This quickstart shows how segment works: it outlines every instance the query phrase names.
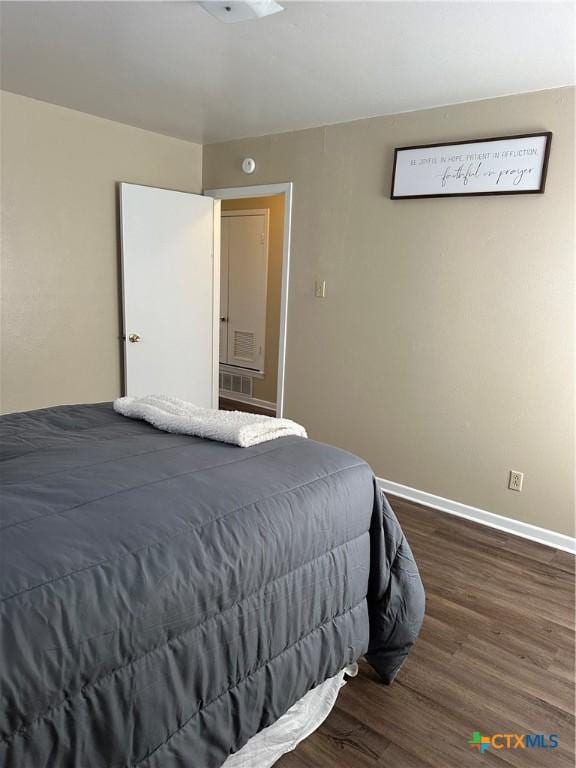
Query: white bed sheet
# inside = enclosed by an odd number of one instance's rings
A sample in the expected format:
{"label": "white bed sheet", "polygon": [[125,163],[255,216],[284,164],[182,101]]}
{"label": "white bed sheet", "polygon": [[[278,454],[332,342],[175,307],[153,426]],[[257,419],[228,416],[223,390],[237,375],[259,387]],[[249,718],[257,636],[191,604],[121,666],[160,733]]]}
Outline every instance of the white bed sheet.
{"label": "white bed sheet", "polygon": [[227,758],[222,768],[270,768],[286,753],[294,749],[304,739],[316,730],[327,717],[334,706],[340,689],[345,684],[344,675],[355,677],[358,671],[357,663],[349,666],[310,691],[273,724],[252,737],[242,749]]}

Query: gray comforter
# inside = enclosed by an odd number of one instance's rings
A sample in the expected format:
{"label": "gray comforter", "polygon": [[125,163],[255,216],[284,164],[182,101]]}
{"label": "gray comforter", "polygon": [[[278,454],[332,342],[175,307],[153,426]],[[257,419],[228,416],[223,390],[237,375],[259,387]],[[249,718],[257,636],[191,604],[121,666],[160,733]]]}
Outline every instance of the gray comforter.
{"label": "gray comforter", "polygon": [[341,450],[301,438],[287,437],[248,449],[159,432],[145,423],[126,420],[106,405],[59,407],[0,418],[2,488],[0,547],[1,634],[0,639],[0,764],[6,768],[103,768],[137,766],[153,768],[216,768],[254,734],[275,720],[310,689],[364,654],[386,683],[394,678],[420,628],[425,600],[416,565],[393,513],[377,488],[370,468],[360,459]]}

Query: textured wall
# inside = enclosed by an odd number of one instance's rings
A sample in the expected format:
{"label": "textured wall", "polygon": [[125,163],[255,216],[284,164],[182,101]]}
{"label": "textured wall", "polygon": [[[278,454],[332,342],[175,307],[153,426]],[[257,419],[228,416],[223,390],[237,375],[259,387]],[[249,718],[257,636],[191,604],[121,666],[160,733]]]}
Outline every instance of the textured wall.
{"label": "textured wall", "polygon": [[[294,181],[292,261],[287,348],[286,415],[305,424],[312,437],[340,445],[366,458],[381,477],[567,534],[574,531],[573,375],[574,229],[574,89],[558,89],[204,147],[203,183],[206,189],[247,184],[240,168],[242,157],[255,157],[258,167],[249,184]],[[394,146],[529,132],[549,129],[554,132],[546,193],[542,195],[403,201],[388,199]],[[525,471],[524,492],[507,491],[508,469]],[[327,299],[314,299],[313,284],[318,277],[327,280]]]}
{"label": "textured wall", "polygon": [[32,409],[59,403],[103,401],[120,395],[121,371],[116,183],[122,181],[200,192],[202,146],[174,139],[5,92],[1,95],[2,152],[2,410],[7,411]]}

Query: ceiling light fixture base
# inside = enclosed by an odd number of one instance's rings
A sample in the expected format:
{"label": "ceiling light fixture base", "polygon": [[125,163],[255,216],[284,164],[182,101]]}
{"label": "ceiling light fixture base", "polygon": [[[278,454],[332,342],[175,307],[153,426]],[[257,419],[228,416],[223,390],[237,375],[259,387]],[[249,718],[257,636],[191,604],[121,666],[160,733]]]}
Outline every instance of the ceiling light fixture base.
{"label": "ceiling light fixture base", "polygon": [[201,7],[215,18],[224,23],[233,23],[261,18],[283,11],[285,9],[273,0],[207,0],[204,2],[200,2]]}

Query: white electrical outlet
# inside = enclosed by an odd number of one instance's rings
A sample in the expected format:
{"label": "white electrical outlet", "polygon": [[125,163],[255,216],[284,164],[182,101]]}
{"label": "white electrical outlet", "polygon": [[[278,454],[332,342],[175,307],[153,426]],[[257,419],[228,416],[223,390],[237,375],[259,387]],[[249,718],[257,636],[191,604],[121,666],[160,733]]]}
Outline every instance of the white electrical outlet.
{"label": "white electrical outlet", "polygon": [[524,474],[521,472],[513,470],[510,470],[509,477],[508,488],[518,492],[522,491],[523,482]]}
{"label": "white electrical outlet", "polygon": [[315,281],[315,297],[320,298],[326,298],[326,281]]}

